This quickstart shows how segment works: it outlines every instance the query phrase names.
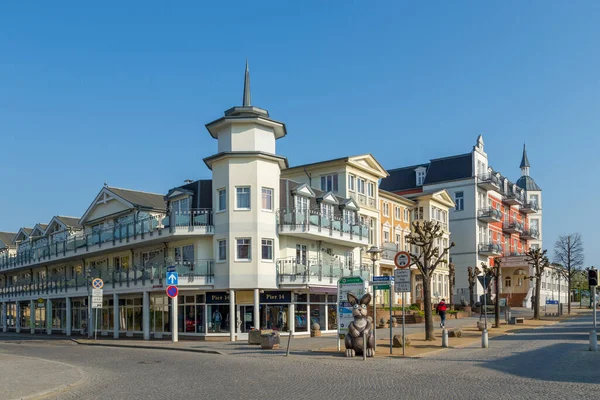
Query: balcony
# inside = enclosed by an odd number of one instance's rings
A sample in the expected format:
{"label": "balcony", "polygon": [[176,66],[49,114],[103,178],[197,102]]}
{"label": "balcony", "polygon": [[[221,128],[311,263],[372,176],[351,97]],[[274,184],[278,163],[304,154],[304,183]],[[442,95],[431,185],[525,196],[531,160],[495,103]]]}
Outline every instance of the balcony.
{"label": "balcony", "polygon": [[501,245],[496,243],[480,243],[478,249],[479,254],[487,256],[498,256],[502,255],[503,250]]}
{"label": "balcony", "polygon": [[485,222],[501,222],[502,218],[502,213],[498,210],[494,208],[489,208],[485,209],[480,209],[478,212],[478,219]]}
{"label": "balcony", "polygon": [[401,251],[400,246],[395,243],[387,242],[382,245],[381,249],[382,251],[380,255],[380,263],[387,265],[394,265],[394,259],[397,253]]}
{"label": "balcony", "polygon": [[352,192],[351,194],[350,192],[350,197],[357,202],[360,206],[365,207],[374,208],[372,209],[377,209],[377,207],[375,199],[373,198],[360,193],[356,193]]}
{"label": "balcony", "polygon": [[538,230],[534,229],[527,229],[529,230],[524,230],[520,235],[521,239],[530,240],[535,240],[539,239],[539,234]]}
{"label": "balcony", "polygon": [[505,223],[503,226],[503,232],[504,232],[508,234],[513,234],[522,233],[524,229],[524,227],[522,223],[516,222],[512,221],[514,222]]}
{"label": "balcony", "polygon": [[188,211],[154,215],[131,221],[113,225],[87,234],[83,233],[70,236],[65,241],[57,241],[38,246],[34,242],[31,248],[20,252],[15,256],[8,256],[0,257],[0,270],[4,270],[35,266],[40,263],[46,264],[68,260],[70,258],[81,258],[87,256],[98,255],[118,249],[138,247],[155,242],[162,242],[171,241],[188,235],[212,235],[214,231],[212,209],[194,209]]}
{"label": "balcony", "polygon": [[535,213],[538,211],[538,207],[536,203],[532,202],[526,203],[528,202],[524,202],[520,209],[522,213],[529,214]]}
{"label": "balcony", "polygon": [[[104,290],[127,288],[153,288],[167,286],[167,282],[165,282],[167,266],[175,266],[179,276],[179,286],[191,285],[196,286],[212,286],[214,282],[214,260],[195,260],[187,262],[148,263],[128,268],[110,268],[92,269],[92,276],[101,278],[104,282]],[[27,297],[62,293],[87,295],[90,284],[84,273],[82,272],[71,275],[65,269],[55,275],[37,279],[26,276],[18,278],[15,282],[6,282],[0,286],[0,298],[13,299],[19,297]]]}
{"label": "balcony", "polygon": [[522,205],[523,203],[523,196],[521,192],[515,191],[509,189],[508,192],[505,193],[503,197],[503,201],[505,204],[513,206],[514,205]]}
{"label": "balcony", "polygon": [[277,271],[278,275],[277,280],[280,285],[297,286],[310,286],[311,284],[320,285],[337,286],[338,279],[345,277],[360,276],[367,282],[370,277],[370,269],[366,267],[345,265],[340,261],[333,262],[310,260],[306,260],[302,261],[295,258],[277,259]]}
{"label": "balcony", "polygon": [[501,183],[499,178],[491,173],[486,173],[477,176],[477,183],[480,188],[487,190],[491,190],[500,191]]}
{"label": "balcony", "polygon": [[360,223],[348,223],[340,216],[323,213],[319,210],[308,210],[282,209],[278,211],[278,229],[280,234],[290,235],[311,240],[322,240],[347,246],[350,245],[355,246],[368,245],[369,237],[368,227]]}

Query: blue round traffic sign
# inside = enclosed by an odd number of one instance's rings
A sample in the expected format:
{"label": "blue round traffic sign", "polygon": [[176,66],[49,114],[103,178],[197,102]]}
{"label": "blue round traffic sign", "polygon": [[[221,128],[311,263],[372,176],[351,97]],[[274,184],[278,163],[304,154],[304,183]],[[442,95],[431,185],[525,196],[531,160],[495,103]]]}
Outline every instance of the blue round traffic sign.
{"label": "blue round traffic sign", "polygon": [[103,280],[99,278],[94,278],[92,282],[92,287],[95,289],[102,289],[103,287]]}
{"label": "blue round traffic sign", "polygon": [[167,287],[166,292],[169,297],[172,298],[176,297],[178,294],[178,290],[177,286],[174,286],[172,285]]}

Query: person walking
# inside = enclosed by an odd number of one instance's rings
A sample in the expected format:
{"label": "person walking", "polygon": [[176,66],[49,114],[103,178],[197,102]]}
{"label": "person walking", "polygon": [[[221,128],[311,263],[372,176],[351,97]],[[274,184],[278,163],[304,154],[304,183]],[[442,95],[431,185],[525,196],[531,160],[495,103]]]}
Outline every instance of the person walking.
{"label": "person walking", "polygon": [[445,328],[446,317],[446,313],[447,307],[445,303],[445,299],[442,299],[440,303],[438,304],[436,308],[436,312],[439,314],[441,322],[440,321],[440,326],[441,328]]}

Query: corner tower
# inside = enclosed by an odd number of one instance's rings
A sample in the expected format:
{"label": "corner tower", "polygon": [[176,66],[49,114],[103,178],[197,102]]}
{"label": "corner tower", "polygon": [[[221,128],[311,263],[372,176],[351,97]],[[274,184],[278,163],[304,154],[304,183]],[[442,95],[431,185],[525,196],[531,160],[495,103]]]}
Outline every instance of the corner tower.
{"label": "corner tower", "polygon": [[531,240],[529,245],[532,247],[542,248],[542,190],[530,175],[530,164],[527,153],[525,144],[524,143],[522,157],[520,165],[521,173],[521,177],[517,180],[516,184],[525,191],[525,193],[527,204],[525,204],[523,209],[533,212],[529,214],[528,219],[529,230],[537,231],[538,235],[537,239]]}
{"label": "corner tower", "polygon": [[275,264],[279,250],[275,213],[279,206],[280,171],[288,167],[287,159],[276,154],[275,142],[286,135],[286,124],[270,119],[268,111],[251,105],[250,80],[249,68],[246,62],[242,105],[225,110],[224,116],[205,125],[212,138],[218,139],[218,153],[203,160],[212,172],[213,203],[215,212],[215,229],[213,254],[215,254],[215,288],[246,289],[277,288]]}

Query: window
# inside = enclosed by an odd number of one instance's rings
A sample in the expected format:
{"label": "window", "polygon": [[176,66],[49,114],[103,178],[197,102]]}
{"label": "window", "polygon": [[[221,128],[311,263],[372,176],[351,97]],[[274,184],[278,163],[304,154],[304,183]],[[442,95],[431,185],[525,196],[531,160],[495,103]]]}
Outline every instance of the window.
{"label": "window", "polygon": [[357,181],[357,191],[362,194],[365,194],[365,180],[360,178],[358,178]]}
{"label": "window", "polygon": [[385,202],[383,202],[383,212],[384,216],[389,217],[389,203]]}
{"label": "window", "polygon": [[321,190],[328,192],[328,191],[332,191],[337,192],[338,190],[338,174],[330,174],[332,175],[327,175],[321,176]]}
{"label": "window", "polygon": [[250,248],[251,241],[248,237],[243,239],[237,239],[237,249],[236,259],[239,260],[250,260],[251,258],[251,246]]}
{"label": "window", "polygon": [[370,197],[374,197],[375,189],[375,184],[371,182],[369,182],[368,185],[368,196]]}
{"label": "window", "polygon": [[220,240],[218,240],[218,259],[219,261],[223,261],[227,259],[227,249],[226,240],[224,239]]}
{"label": "window", "polygon": [[399,247],[401,243],[401,235],[399,234],[397,234],[395,235],[396,239],[396,243]]}
{"label": "window", "polygon": [[227,207],[226,208],[227,201],[226,190],[227,189],[223,188],[222,189],[218,189],[217,194],[218,192],[218,211],[225,211]]}
{"label": "window", "polygon": [[175,260],[178,264],[187,265],[193,265],[194,259],[194,245],[186,245],[188,246],[177,247],[174,249],[175,253]]}
{"label": "window", "polygon": [[267,260],[272,261],[273,259],[273,240],[271,239],[262,239],[261,243],[262,245],[262,253],[261,251],[262,256],[262,260]]}
{"label": "window", "polygon": [[330,219],[332,218],[334,213],[334,209],[333,205],[324,203],[321,203],[320,209],[321,207],[321,213],[322,217],[328,218]]}
{"label": "window", "polygon": [[505,279],[504,286],[507,287],[507,288],[512,286],[512,281],[510,276],[507,276]]}
{"label": "window", "polygon": [[343,212],[344,221],[345,223],[353,225],[355,222],[355,212],[351,210],[348,210],[344,209]]}
{"label": "window", "polygon": [[395,207],[395,218],[396,220],[400,220],[401,218],[401,211],[400,207]]}
{"label": "window", "polygon": [[409,211],[408,209],[404,209],[404,221],[407,222],[409,221]]}
{"label": "window", "polygon": [[273,189],[269,188],[264,188],[263,186],[262,191],[262,210],[272,211],[273,209]]}
{"label": "window", "polygon": [[302,196],[296,195],[296,202],[295,200],[296,206],[296,211],[302,213],[308,211],[309,205],[309,199],[307,198]]}
{"label": "window", "polygon": [[179,199],[171,202],[171,209],[177,213],[181,214],[189,212],[190,206],[190,198],[188,197],[184,197],[186,198]]}
{"label": "window", "polygon": [[425,178],[426,175],[425,171],[417,171],[417,176],[416,174],[417,182],[417,186],[419,186],[423,185]]}
{"label": "window", "polygon": [[307,246],[305,245],[296,245],[296,260],[297,264],[307,265]]}
{"label": "window", "polygon": [[390,240],[390,232],[386,230],[385,229],[383,233],[384,237],[384,243],[388,243]]}
{"label": "window", "polygon": [[356,178],[354,175],[349,175],[348,178],[348,186],[350,191],[354,191],[355,190],[355,186]]}
{"label": "window", "polygon": [[236,188],[237,198],[237,209],[250,209],[251,204],[250,201],[250,187],[238,187]]}
{"label": "window", "polygon": [[538,205],[539,203],[539,195],[535,194],[536,195],[530,195],[530,202],[535,205]]}
{"label": "window", "polygon": [[464,191],[454,192],[455,198],[455,211],[460,211],[464,210]]}

